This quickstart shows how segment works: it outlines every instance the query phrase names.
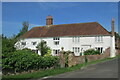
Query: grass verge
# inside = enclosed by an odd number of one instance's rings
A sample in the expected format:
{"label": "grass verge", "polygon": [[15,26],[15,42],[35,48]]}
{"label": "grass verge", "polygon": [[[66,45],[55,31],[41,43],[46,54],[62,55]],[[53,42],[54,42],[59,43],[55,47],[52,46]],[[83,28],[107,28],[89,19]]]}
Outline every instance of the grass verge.
{"label": "grass verge", "polygon": [[[47,76],[55,75],[67,72],[77,70],[81,68],[82,67],[84,67],[91,64],[95,64],[101,62],[113,59],[114,58],[106,58],[104,59],[98,60],[86,63],[76,65],[76,66],[69,67],[63,68],[50,69],[46,70],[39,71],[31,73],[22,74],[16,75],[9,75],[3,76],[2,80],[7,80],[5,79],[13,80],[17,80],[15,79],[20,80],[22,80],[20,79],[25,80],[35,78],[41,78]],[[115,58],[120,57],[120,55],[115,56],[117,57],[113,57]]]}

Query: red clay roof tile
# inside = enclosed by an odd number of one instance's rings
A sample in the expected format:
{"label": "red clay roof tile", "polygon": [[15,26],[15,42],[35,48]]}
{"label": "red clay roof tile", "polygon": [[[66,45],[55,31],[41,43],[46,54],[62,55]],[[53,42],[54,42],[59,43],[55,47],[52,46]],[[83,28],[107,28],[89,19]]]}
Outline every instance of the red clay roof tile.
{"label": "red clay roof tile", "polygon": [[33,38],[48,37],[54,37],[69,36],[79,36],[83,35],[81,36],[89,35],[87,36],[92,35],[110,35],[109,32],[98,23],[96,22],[91,22],[89,23],[81,23],[67,24],[55,25],[51,25],[48,27],[46,26],[34,27],[23,35],[22,34],[21,38]]}

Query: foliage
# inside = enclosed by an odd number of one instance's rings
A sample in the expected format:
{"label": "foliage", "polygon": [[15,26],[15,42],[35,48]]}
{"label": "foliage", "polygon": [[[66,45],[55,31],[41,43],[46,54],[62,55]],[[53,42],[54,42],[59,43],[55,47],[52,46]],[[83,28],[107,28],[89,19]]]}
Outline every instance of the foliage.
{"label": "foliage", "polygon": [[91,49],[87,49],[89,50],[84,51],[84,55],[96,55],[101,53],[97,50]]}
{"label": "foliage", "polygon": [[5,55],[14,51],[15,51],[14,45],[16,41],[14,38],[8,38],[3,35],[2,36],[2,55],[4,59]]}
{"label": "foliage", "polygon": [[60,68],[53,69],[41,70],[43,71],[40,70],[36,72],[23,74],[15,75],[11,75],[3,76],[3,80],[4,78],[5,80],[9,78],[10,79],[11,78],[15,80],[16,80],[16,78],[21,80],[23,78],[27,80],[28,79],[37,78],[41,78],[46,76],[55,75],[63,73],[72,71],[77,70],[78,70],[82,67],[92,64],[94,64],[105,61],[111,60],[113,58],[107,58],[99,60],[98,60],[86,63],[80,64],[70,67]]}
{"label": "foliage", "polygon": [[51,49],[48,49],[46,54],[43,56],[47,57],[45,56],[51,56]]}
{"label": "foliage", "polygon": [[19,50],[17,51],[16,51],[12,53],[6,55],[6,59],[5,57],[2,62],[3,62],[2,65],[3,69],[2,67],[3,71],[4,75],[5,74],[10,72],[13,73],[32,70],[44,69],[48,68],[55,67],[56,64],[57,66],[59,59],[60,58],[52,56],[46,57],[42,57],[37,54],[32,52],[29,50]]}
{"label": "foliage", "polygon": [[22,26],[23,24],[23,26],[19,33],[16,35],[16,38],[18,38],[22,35],[28,31],[29,24],[26,20],[25,22],[23,22]]}
{"label": "foliage", "polygon": [[87,57],[85,55],[85,63],[89,62],[88,61]]}
{"label": "foliage", "polygon": [[[118,38],[120,41],[120,34],[117,33],[117,32],[113,32],[115,33],[115,37],[116,41]],[[111,30],[109,33],[111,34]]]}
{"label": "foliage", "polygon": [[45,56],[43,55],[47,54],[48,50],[50,50],[50,49],[46,44],[46,42],[42,40],[37,46],[36,48],[41,52],[41,56]]}
{"label": "foliage", "polygon": [[64,52],[65,56],[65,67],[68,67],[68,55],[72,52],[70,51],[66,51]]}
{"label": "foliage", "polygon": [[47,57],[42,57],[43,62],[41,63],[42,65],[42,67],[40,68],[45,69],[53,67],[56,67],[58,65],[59,61],[59,57],[55,56],[45,56]]}

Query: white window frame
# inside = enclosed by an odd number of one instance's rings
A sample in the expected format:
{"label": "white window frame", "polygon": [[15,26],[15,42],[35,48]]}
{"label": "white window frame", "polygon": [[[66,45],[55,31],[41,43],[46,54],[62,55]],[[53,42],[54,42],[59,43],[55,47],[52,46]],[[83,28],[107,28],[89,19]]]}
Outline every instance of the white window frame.
{"label": "white window frame", "polygon": [[95,42],[103,42],[103,36],[96,36],[95,38]]}
{"label": "white window frame", "polygon": [[75,43],[79,43],[80,41],[80,37],[79,36],[77,37],[72,37],[72,42]]}
{"label": "white window frame", "polygon": [[100,48],[100,53],[103,53],[103,47],[99,47],[95,47],[96,50],[98,50],[98,48]]}
{"label": "white window frame", "polygon": [[[31,42],[33,46],[34,45],[38,44],[36,43],[38,42]],[[35,43],[36,44],[34,44],[34,43]]]}
{"label": "white window frame", "polygon": [[53,54],[56,55],[60,52],[60,49],[53,49]]}
{"label": "white window frame", "polygon": [[21,42],[21,45],[25,46],[26,44],[26,42]]}
{"label": "white window frame", "polygon": [[[58,37],[54,37],[53,40],[54,45],[55,45],[59,45],[60,41],[60,38]],[[56,43],[57,43],[58,44],[56,44]]]}
{"label": "white window frame", "polygon": [[73,52],[76,53],[80,53],[80,47],[73,47]]}

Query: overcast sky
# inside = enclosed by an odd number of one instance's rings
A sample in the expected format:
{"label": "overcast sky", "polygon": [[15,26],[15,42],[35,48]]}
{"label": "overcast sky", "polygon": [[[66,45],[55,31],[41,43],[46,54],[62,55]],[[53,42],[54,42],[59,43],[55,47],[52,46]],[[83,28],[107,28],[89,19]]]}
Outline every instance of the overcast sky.
{"label": "overcast sky", "polygon": [[2,7],[2,33],[7,36],[9,37],[13,35],[13,34],[17,34],[22,27],[22,22],[27,21],[28,21],[30,25],[29,28],[30,30],[32,27],[45,25],[45,20],[47,15],[51,15],[53,18],[53,24],[57,25],[58,24],[63,24],[80,23],[93,22],[97,22],[99,23],[105,28],[109,31],[111,30],[111,20],[113,16],[115,19],[115,31],[118,32],[118,3],[116,2],[80,2],[9,2],[3,2]]}

